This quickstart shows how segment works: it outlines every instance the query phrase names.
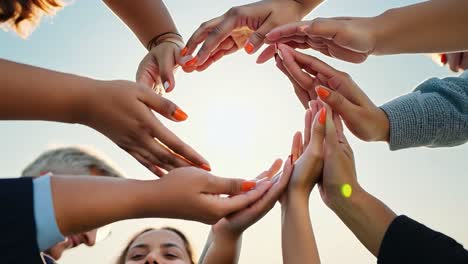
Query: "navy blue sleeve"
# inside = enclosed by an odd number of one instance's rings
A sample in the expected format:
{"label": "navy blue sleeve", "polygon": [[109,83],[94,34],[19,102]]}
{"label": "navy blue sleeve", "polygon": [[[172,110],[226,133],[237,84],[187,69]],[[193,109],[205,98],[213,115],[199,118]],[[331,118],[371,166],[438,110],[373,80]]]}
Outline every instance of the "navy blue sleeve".
{"label": "navy blue sleeve", "polygon": [[431,264],[468,264],[468,251],[460,244],[453,239],[439,232],[433,230],[405,216],[399,216],[390,225],[385,235],[380,248],[378,259],[378,264],[402,264],[409,263],[414,264],[418,263]]}
{"label": "navy blue sleeve", "polygon": [[0,179],[0,212],[1,210],[0,225],[2,228],[0,243],[0,262],[11,264],[38,264],[42,263],[39,250],[37,245],[33,203],[33,182],[31,178],[20,178],[16,179]]}

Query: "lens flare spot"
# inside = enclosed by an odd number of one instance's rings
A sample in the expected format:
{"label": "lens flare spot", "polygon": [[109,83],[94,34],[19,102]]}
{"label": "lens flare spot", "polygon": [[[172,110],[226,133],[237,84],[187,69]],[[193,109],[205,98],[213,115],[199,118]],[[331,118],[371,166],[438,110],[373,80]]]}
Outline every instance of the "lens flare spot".
{"label": "lens flare spot", "polygon": [[350,184],[343,184],[341,187],[341,193],[343,197],[348,198],[352,195],[352,188]]}

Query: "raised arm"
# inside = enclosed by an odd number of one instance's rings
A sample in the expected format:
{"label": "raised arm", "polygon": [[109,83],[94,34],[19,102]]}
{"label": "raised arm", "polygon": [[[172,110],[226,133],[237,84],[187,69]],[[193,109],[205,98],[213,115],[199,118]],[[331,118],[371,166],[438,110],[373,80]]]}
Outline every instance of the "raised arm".
{"label": "raised arm", "polygon": [[200,264],[216,264],[221,263],[230,264],[234,264],[238,263],[242,242],[242,235],[245,230],[254,224],[264,216],[272,209],[279,198],[287,187],[291,174],[293,166],[290,159],[286,159],[281,176],[278,178],[271,179],[280,168],[281,164],[281,160],[276,160],[270,168],[255,178],[259,182],[273,182],[272,186],[263,197],[248,207],[222,219],[212,227],[211,231],[202,254],[199,261]]}
{"label": "raised arm", "polygon": [[[133,82],[123,81],[100,81],[82,77],[15,63],[0,59],[0,79],[2,96],[0,98],[0,119],[7,120],[41,120],[84,124],[102,133],[152,171],[156,173],[155,166],[170,170],[177,167],[195,164],[208,170],[208,163],[198,154],[163,125],[151,111],[152,109],[172,121],[183,121],[188,117],[180,108],[170,101],[155,94],[149,89]],[[160,140],[165,146],[158,143],[154,138]]]}
{"label": "raised arm", "polygon": [[[280,44],[279,49],[282,54],[283,60],[277,60],[277,65],[292,81],[296,88],[296,93],[303,104],[317,96],[332,107],[335,112],[341,115],[350,131],[359,138],[366,141],[383,141],[388,143],[391,150],[422,146],[431,147],[443,147],[459,145],[468,141],[468,73],[456,78],[452,77],[443,79],[432,78],[422,83],[412,92],[393,99],[380,107],[376,106],[348,74],[337,70],[314,57],[293,50],[287,46]],[[317,76],[315,79],[311,74]],[[305,73],[303,69],[310,73]]]}
{"label": "raised arm", "polygon": [[[468,1],[449,0],[445,1],[433,0],[389,10],[380,15],[374,17],[318,18],[313,20],[290,24],[276,28],[267,34],[266,41],[271,44],[276,42],[289,43],[307,43],[303,48],[313,48],[326,55],[347,61],[357,63],[363,62],[370,55],[384,55],[406,53],[426,53],[460,51],[468,49],[468,35],[462,34],[468,26],[468,19],[465,12],[468,8]],[[259,61],[263,62],[272,56],[271,49],[260,56]]]}
{"label": "raised arm", "polygon": [[337,114],[334,122],[330,116],[326,120],[325,153],[323,179],[320,187],[323,201],[332,209],[371,253],[378,258],[378,263],[443,263],[466,263],[468,259],[468,252],[458,243],[452,239],[440,233],[434,231],[404,216],[398,216],[382,202],[367,192],[359,185],[356,175],[353,152],[343,133],[335,124],[341,125],[341,120]]}

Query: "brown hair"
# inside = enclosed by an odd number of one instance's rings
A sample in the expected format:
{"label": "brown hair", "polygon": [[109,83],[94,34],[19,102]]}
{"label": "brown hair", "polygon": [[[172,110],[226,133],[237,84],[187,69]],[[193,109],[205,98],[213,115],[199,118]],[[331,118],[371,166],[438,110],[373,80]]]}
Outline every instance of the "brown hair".
{"label": "brown hair", "polygon": [[17,34],[23,37],[27,36],[39,22],[44,13],[51,15],[53,14],[64,5],[62,0],[0,0],[0,23],[6,22]]}
{"label": "brown hair", "polygon": [[[185,248],[188,254],[191,264],[195,264],[192,247],[189,241],[185,235],[179,230],[171,227],[165,227],[158,229],[161,230],[166,230],[172,232],[176,234],[183,240]],[[138,237],[148,232],[158,230],[154,228],[147,228],[133,236],[127,244],[117,260],[116,264],[125,264],[126,257],[129,249],[131,245]]]}

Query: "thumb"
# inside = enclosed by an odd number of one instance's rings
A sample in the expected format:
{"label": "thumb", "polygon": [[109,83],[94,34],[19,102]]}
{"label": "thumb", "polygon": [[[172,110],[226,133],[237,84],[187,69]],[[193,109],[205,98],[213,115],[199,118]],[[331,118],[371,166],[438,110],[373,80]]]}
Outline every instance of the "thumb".
{"label": "thumb", "polygon": [[317,95],[320,99],[331,107],[334,111],[343,116],[350,115],[348,114],[357,112],[359,107],[351,102],[340,93],[325,87],[325,86],[320,85],[315,88]]}
{"label": "thumb", "polygon": [[161,60],[158,61],[159,70],[160,74],[161,81],[166,93],[170,92],[174,89],[175,85],[174,70],[176,66],[176,62],[174,57],[173,54],[167,53],[166,53]]}
{"label": "thumb", "polygon": [[253,32],[247,41],[244,46],[245,51],[249,54],[253,54],[254,53],[264,44],[265,36],[273,27],[274,26],[267,22],[264,22],[261,27],[256,30],[258,31]]}

